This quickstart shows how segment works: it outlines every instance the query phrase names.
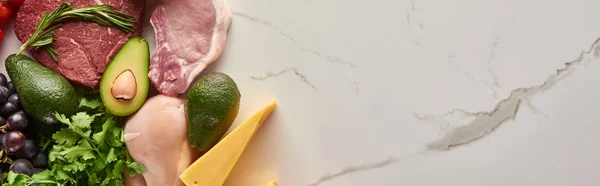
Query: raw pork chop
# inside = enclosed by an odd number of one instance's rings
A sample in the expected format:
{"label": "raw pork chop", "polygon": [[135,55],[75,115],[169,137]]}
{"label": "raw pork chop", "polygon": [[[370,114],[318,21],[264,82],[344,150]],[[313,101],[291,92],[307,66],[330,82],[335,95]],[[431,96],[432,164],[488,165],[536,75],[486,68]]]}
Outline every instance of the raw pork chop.
{"label": "raw pork chop", "polygon": [[164,0],[163,4],[159,5],[152,15],[151,22],[155,31],[157,43],[157,47],[151,59],[150,71],[149,76],[155,87],[163,94],[171,96],[176,96],[181,93],[184,93],[197,75],[207,66],[218,58],[222,52],[225,44],[228,30],[231,24],[232,12],[224,0]]}
{"label": "raw pork chop", "polygon": [[199,152],[191,147],[187,141],[187,123],[185,114],[184,101],[178,98],[169,97],[164,95],[159,95],[149,99],[135,115],[131,116],[125,126],[125,132],[124,136],[127,149],[134,160],[142,164],[147,168],[147,172],[140,176],[134,177],[126,176],[126,186],[176,186],[183,185],[179,178],[180,174],[199,157]]}
{"label": "raw pork chop", "polygon": [[91,6],[99,4],[109,4],[113,5],[115,10],[121,11],[135,16],[135,20],[139,23],[134,26],[134,32],[128,34],[116,28],[105,27],[91,22],[67,22],[55,31],[55,46],[53,47],[59,54],[57,63],[43,49],[31,51],[34,58],[47,67],[58,72],[71,81],[89,88],[96,88],[103,72],[110,61],[126,41],[131,37],[141,35],[142,29],[142,21],[144,16],[146,4],[144,0],[26,0],[18,11],[14,30],[18,39],[22,42],[28,41],[34,31],[37,24],[45,12],[53,11],[61,2],[71,2],[74,7],[79,8]]}

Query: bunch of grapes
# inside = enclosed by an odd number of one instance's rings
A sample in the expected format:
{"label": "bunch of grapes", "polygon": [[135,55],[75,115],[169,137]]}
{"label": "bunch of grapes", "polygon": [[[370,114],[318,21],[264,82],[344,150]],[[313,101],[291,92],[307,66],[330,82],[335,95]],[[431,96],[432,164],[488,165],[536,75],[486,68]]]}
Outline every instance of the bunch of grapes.
{"label": "bunch of grapes", "polygon": [[[23,109],[20,99],[12,82],[7,82],[7,78],[4,74],[0,73],[0,132],[0,163],[3,163],[0,169],[8,169],[16,173],[21,173],[29,175],[42,171],[48,164],[48,157],[45,153],[41,151],[36,142],[36,128],[37,124],[35,120],[31,119]],[[26,135],[31,136],[33,139],[26,139]],[[4,170],[0,170],[0,180],[2,171]]]}

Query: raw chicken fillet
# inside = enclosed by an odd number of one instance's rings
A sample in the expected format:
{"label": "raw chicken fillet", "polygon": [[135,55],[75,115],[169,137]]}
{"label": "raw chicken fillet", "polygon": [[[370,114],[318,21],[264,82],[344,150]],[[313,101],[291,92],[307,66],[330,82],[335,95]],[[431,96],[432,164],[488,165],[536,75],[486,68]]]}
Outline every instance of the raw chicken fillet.
{"label": "raw chicken fillet", "polygon": [[146,173],[132,177],[126,175],[126,181],[125,185],[130,186],[183,186],[183,182],[179,179],[179,175],[200,156],[199,152],[191,147],[187,141],[187,124],[185,114],[184,101],[180,99],[162,95],[158,95],[149,99],[139,111],[134,115],[130,117],[125,126],[125,132],[124,136],[127,149],[135,161],[144,165],[147,169]]}
{"label": "raw chicken fillet", "polygon": [[203,70],[220,56],[226,43],[227,33],[231,24],[232,14],[230,9],[224,0],[164,0],[153,13],[150,21],[155,31],[157,43],[157,47],[151,59],[150,71],[149,76],[153,84],[162,94],[170,96],[176,96],[181,93],[184,93],[195,78]]}

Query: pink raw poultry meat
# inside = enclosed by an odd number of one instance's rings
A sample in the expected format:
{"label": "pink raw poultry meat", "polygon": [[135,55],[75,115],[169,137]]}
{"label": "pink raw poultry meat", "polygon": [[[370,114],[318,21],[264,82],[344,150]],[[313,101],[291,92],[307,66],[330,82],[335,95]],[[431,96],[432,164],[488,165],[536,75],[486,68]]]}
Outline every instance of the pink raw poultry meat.
{"label": "pink raw poultry meat", "polygon": [[147,100],[139,111],[130,117],[125,126],[124,137],[128,152],[129,152],[134,160],[142,164],[147,168],[147,172],[140,176],[134,177],[126,176],[126,186],[184,186],[183,182],[179,179],[179,175],[199,157],[200,153],[189,145],[187,141],[187,123],[185,113],[185,101],[181,99],[170,97],[163,95],[157,95]]}
{"label": "pink raw poultry meat", "polygon": [[14,30],[18,39],[22,42],[28,41],[35,29],[37,24],[45,12],[52,12],[61,2],[71,2],[74,7],[79,8],[102,4],[110,4],[114,6],[113,9],[134,15],[134,20],[141,24],[134,24],[134,33],[126,33],[116,28],[105,27],[92,22],[82,21],[74,21],[66,22],[59,28],[55,32],[55,44],[53,48],[59,53],[58,62],[55,62],[45,50],[41,49],[31,51],[34,58],[47,67],[61,74],[71,81],[89,88],[96,88],[103,72],[113,57],[127,40],[132,37],[141,35],[142,29],[142,21],[144,16],[146,5],[145,0],[26,0],[18,11]]}
{"label": "pink raw poultry meat", "polygon": [[157,47],[151,59],[150,71],[149,76],[155,87],[163,94],[171,96],[176,96],[181,93],[184,93],[196,76],[198,76],[203,69],[218,58],[222,52],[225,44],[228,30],[231,24],[232,12],[224,0],[164,0],[152,14],[151,21],[155,31],[157,43]]}

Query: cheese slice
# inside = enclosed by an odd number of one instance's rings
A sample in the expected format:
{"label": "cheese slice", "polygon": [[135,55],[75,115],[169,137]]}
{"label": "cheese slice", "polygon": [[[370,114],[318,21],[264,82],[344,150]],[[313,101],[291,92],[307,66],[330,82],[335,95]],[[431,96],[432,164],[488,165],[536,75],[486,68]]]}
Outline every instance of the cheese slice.
{"label": "cheese slice", "polygon": [[276,186],[277,180],[274,180],[270,181],[261,185],[262,186]]}
{"label": "cheese slice", "polygon": [[179,177],[187,186],[222,186],[234,166],[249,142],[263,122],[275,108],[276,102],[274,101],[260,110],[226,136],[205,154],[197,160],[182,173]]}

